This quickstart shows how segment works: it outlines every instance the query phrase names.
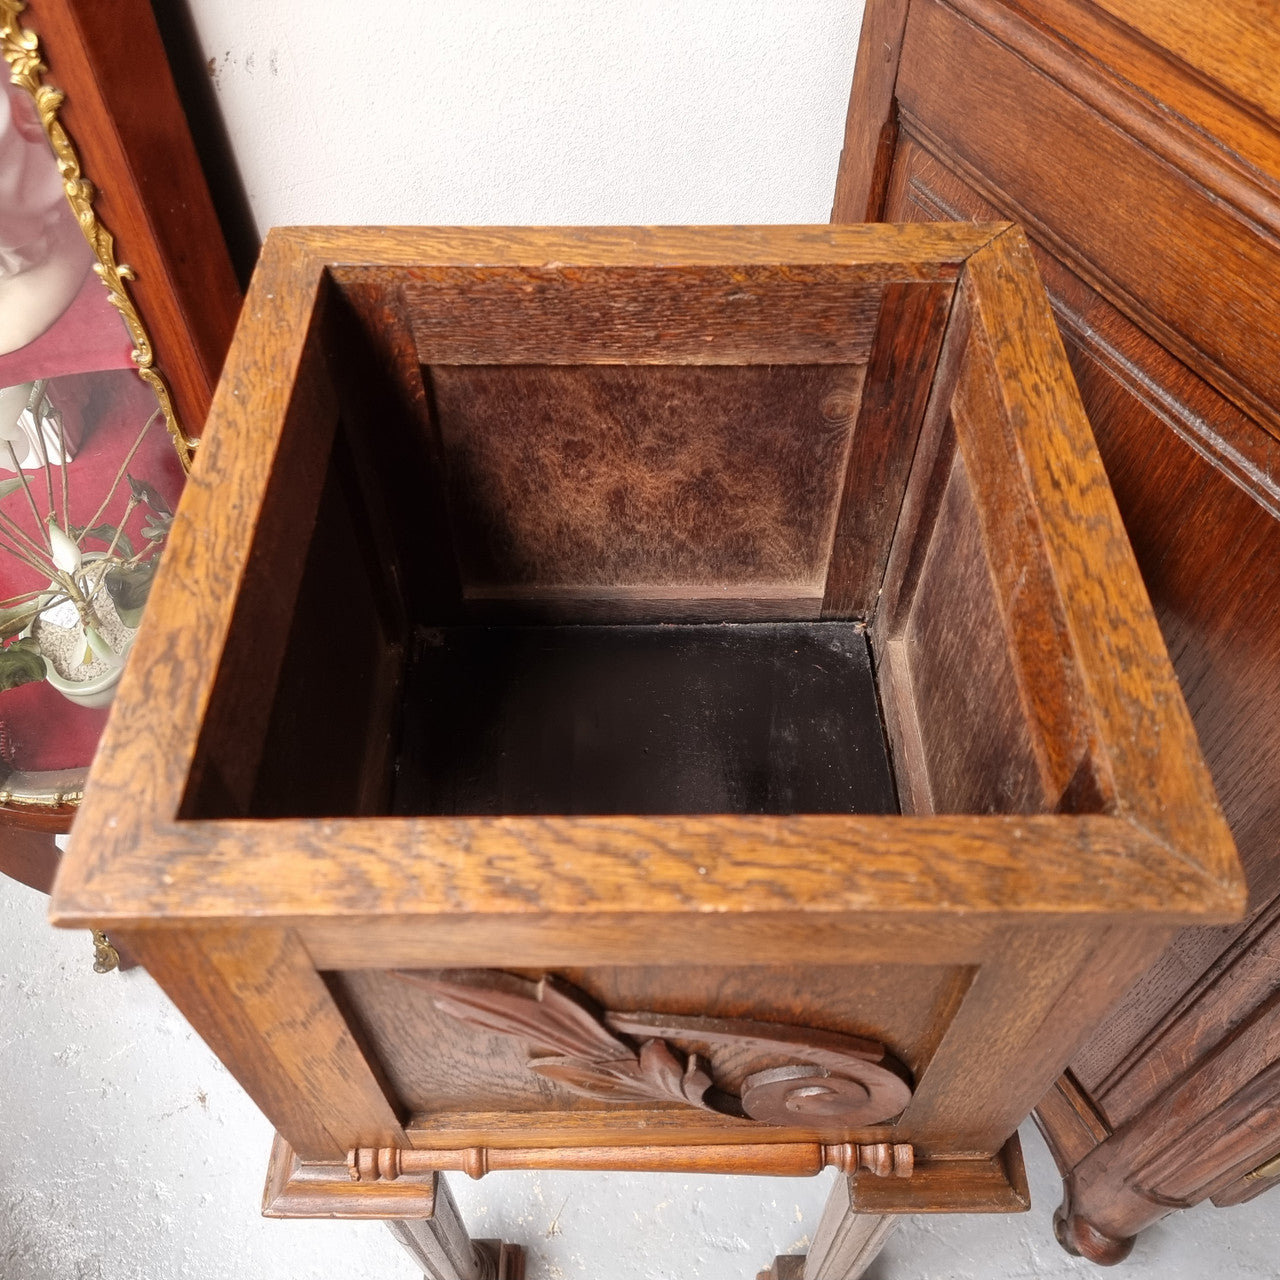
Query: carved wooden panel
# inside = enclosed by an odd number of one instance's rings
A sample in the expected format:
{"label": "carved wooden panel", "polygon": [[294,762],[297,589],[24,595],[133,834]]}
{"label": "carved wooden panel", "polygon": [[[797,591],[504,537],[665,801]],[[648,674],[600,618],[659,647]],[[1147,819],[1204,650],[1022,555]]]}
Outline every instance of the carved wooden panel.
{"label": "carved wooden panel", "polygon": [[[538,1054],[528,1059],[527,1069],[586,1097],[611,1102],[676,1102],[773,1125],[842,1131],[887,1121],[903,1110],[911,1095],[908,1071],[877,1042],[807,1028],[745,1020],[594,1010],[583,993],[548,975],[536,982],[493,971],[400,972],[399,977],[429,991],[437,1008],[462,1022],[521,1040]],[[718,1086],[697,1053],[685,1050],[690,1044],[704,1049],[725,1044],[753,1056],[755,1067],[742,1082],[740,1098]]]}
{"label": "carved wooden panel", "polygon": [[[572,1132],[605,1125],[612,1113],[650,1133],[701,1135],[700,1140],[757,1141],[733,1114],[650,1099],[605,1101],[574,1090],[548,1072],[529,1070],[530,1057],[555,1054],[521,1038],[446,1014],[428,989],[381,970],[349,970],[328,975],[332,986],[358,1015],[365,1041],[371,1045],[426,1141],[442,1143],[486,1130],[492,1143],[498,1115],[510,1117],[497,1128]],[[966,966],[917,965],[906,988],[896,967],[884,965],[737,968],[687,965],[675,971],[663,966],[564,968],[555,972],[593,1011],[644,1012],[673,1028],[698,1013],[705,1033],[715,1024],[767,1023],[840,1044],[869,1039],[891,1045],[908,1078],[923,1068],[973,976]],[[636,1027],[634,1031],[607,1030],[634,1049],[646,1039],[663,1039],[683,1063],[691,1052],[722,1094],[738,1098],[752,1073],[803,1061],[784,1042],[763,1053],[748,1035],[705,1038]],[[824,1127],[798,1113],[790,1119],[791,1132],[818,1135]],[[855,1131],[862,1142],[887,1133],[884,1126],[861,1124]],[[519,979],[533,984],[544,971],[522,971]]]}

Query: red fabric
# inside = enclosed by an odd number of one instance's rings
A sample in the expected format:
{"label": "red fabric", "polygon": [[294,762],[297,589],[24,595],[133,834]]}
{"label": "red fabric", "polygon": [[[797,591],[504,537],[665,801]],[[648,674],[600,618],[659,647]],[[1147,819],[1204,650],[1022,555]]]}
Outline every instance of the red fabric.
{"label": "red fabric", "polygon": [[0,387],[61,375],[122,368],[134,368],[131,343],[121,315],[108,301],[107,292],[97,274],[90,268],[76,296],[61,316],[49,329],[22,348],[0,356]]}
{"label": "red fabric", "polygon": [[[72,523],[85,524],[92,518],[143,423],[156,407],[154,394],[133,372],[109,371],[61,377],[49,386],[50,401],[65,414],[81,416],[86,428],[82,445],[69,470]],[[11,768],[37,771],[88,766],[109,710],[87,710],[71,703],[43,681],[0,694],[0,754]],[[162,417],[152,427],[127,470],[136,478],[147,480],[175,508],[184,477]],[[46,580],[0,551],[0,600],[28,589],[43,586]],[[20,490],[4,499],[3,510],[31,533],[36,523],[24,494]],[[116,523],[130,492],[124,479],[99,522]],[[145,508],[134,511],[125,530],[137,548],[144,544],[140,526],[146,521]],[[44,473],[27,471],[39,507],[43,508]],[[60,479],[60,468],[54,468],[55,485]],[[0,470],[0,478],[13,473]]]}

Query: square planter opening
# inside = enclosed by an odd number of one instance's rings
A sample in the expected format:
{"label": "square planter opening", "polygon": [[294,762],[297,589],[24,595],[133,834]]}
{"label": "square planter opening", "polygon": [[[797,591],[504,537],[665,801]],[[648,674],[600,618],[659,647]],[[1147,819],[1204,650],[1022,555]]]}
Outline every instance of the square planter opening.
{"label": "square planter opening", "polygon": [[288,1141],[270,1204],[327,1205],[327,1174],[296,1165],[345,1159],[368,1183],[335,1172],[333,1201],[376,1217],[411,1184],[381,1182],[369,1149],[416,1149],[419,1169],[551,1166],[799,1171],[914,1148],[914,1174],[860,1183],[858,1207],[1013,1208],[1026,1199],[1010,1137],[1117,995],[1183,922],[1230,919],[1244,902],[1239,870],[1023,236],[1005,225],[536,231],[532,230],[289,230],[270,234],[56,889],[58,920],[112,925],[220,1052]]}
{"label": "square planter opening", "polygon": [[[497,364],[505,345],[474,342],[475,365],[441,363],[465,355],[452,341],[422,352],[423,425],[432,433],[416,450],[439,459],[429,520],[421,492],[399,507],[386,500],[387,471],[406,467],[405,446],[369,434],[354,438],[340,418],[247,813],[256,816],[330,816],[359,812],[422,814],[888,813],[897,809],[863,619],[822,618],[822,603],[866,365],[853,364],[869,337],[814,340],[807,357],[831,355],[832,364],[677,364],[686,351],[664,352],[665,307],[690,308],[689,292],[676,281],[668,299],[657,280],[648,285],[644,336],[556,346],[571,296],[508,317],[517,330],[541,329],[536,351],[519,346],[511,358],[547,363]],[[412,580],[415,560],[432,565],[434,582],[378,611],[377,598]],[[467,295],[422,303],[446,334],[453,309],[467,315]],[[191,816],[229,817],[215,786],[212,807],[193,797]],[[855,289],[845,324],[865,326],[866,299]],[[580,363],[590,353],[622,360],[641,354],[654,363]],[[337,715],[326,686],[350,682]],[[786,356],[756,342],[750,357]],[[738,354],[727,342],[710,355],[726,361]]]}
{"label": "square planter opening", "polygon": [[[1110,780],[1099,775],[1089,694],[1070,632],[1051,545],[1005,398],[1027,392],[1016,338],[986,334],[972,301],[955,295],[963,256],[998,231],[875,232],[869,260],[842,261],[818,232],[790,262],[705,262],[714,238],[668,263],[573,262],[573,247],[608,258],[588,236],[513,263],[412,265],[316,279],[292,388],[279,404],[280,456],[262,505],[222,666],[182,810],[188,818],[534,814],[1026,812],[1105,805]],[[1036,412],[1058,412],[1045,396],[1075,396],[1062,365]],[[263,430],[263,387],[243,387]]]}

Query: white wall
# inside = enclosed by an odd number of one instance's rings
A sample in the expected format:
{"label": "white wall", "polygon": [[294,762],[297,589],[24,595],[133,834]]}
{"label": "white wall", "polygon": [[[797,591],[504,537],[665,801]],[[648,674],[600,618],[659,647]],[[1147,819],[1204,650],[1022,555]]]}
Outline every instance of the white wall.
{"label": "white wall", "polygon": [[188,0],[258,229],[288,223],[551,223],[824,222],[829,214],[861,16],[862,0],[367,0],[356,5],[336,0]]}

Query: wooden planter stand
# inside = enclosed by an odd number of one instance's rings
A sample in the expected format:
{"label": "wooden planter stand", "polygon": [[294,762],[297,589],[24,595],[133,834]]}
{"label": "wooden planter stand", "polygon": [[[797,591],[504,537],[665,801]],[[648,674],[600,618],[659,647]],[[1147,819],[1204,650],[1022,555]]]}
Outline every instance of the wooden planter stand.
{"label": "wooden planter stand", "polygon": [[811,1174],[832,1163],[845,1172],[803,1274],[858,1275],[887,1231],[876,1215],[1025,1208],[1015,1131],[1101,1016],[1182,923],[1231,920],[1244,906],[1240,873],[1021,232],[1000,225],[657,230],[284,230],[269,236],[131,665],[125,674],[54,896],[58,923],[104,922],[135,952],[278,1128],[267,1213],[386,1218],[432,1275],[517,1274],[518,1250],[470,1246],[443,1187],[442,1171],[562,1167]]}

